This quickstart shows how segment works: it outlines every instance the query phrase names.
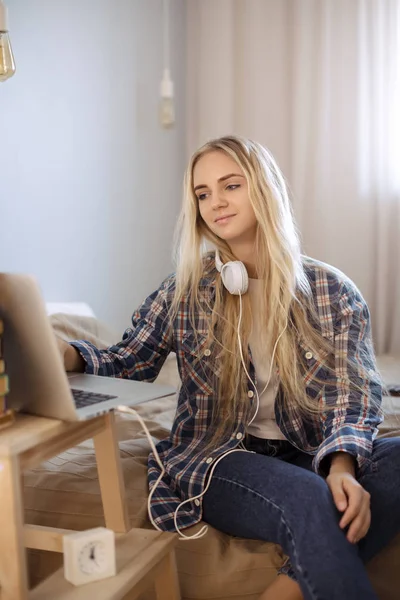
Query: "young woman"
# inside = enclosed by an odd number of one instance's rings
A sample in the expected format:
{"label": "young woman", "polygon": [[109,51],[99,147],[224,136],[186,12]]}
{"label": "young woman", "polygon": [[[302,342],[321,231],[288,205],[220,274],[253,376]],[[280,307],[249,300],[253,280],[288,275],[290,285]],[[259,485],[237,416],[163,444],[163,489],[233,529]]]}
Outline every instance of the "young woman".
{"label": "young woman", "polygon": [[[136,312],[120,343],[103,351],[84,341],[61,343],[66,369],[154,382],[169,352],[176,352],[181,382],[177,410],[170,437],[157,445],[161,464],[152,452],[149,458],[150,518],[158,529],[181,532],[202,520],[227,534],[279,543],[289,558],[272,585],[262,595],[263,600],[361,600],[376,599],[364,566],[400,529],[400,438],[376,440],[377,426],[382,419],[380,406],[382,389],[372,346],[368,308],[358,289],[342,272],[301,254],[284,180],[272,156],[259,143],[231,136],[210,141],[193,155],[188,168],[178,236],[179,248],[176,273],[167,278]],[[205,241],[215,249],[205,252]]]}

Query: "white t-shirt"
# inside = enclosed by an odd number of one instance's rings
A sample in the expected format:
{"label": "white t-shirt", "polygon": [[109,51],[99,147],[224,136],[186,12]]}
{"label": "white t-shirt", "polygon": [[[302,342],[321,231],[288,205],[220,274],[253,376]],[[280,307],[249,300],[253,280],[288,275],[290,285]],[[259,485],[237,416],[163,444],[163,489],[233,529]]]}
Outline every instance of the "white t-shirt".
{"label": "white t-shirt", "polygon": [[[261,305],[260,299],[263,288],[263,280],[249,279],[249,286],[248,290],[252,309],[253,319],[253,326],[249,341],[250,348],[255,369],[257,381],[257,388],[260,402],[257,414],[253,421],[247,428],[248,433],[257,437],[267,439],[285,439],[285,437],[281,432],[276,423],[274,413],[275,400],[279,384],[279,379],[276,373],[276,368],[272,367],[271,379],[267,387],[263,393],[262,392],[268,380],[269,375],[272,350],[271,345],[265,335],[262,335],[263,327],[260,311]],[[257,404],[256,398],[254,398],[254,411]]]}

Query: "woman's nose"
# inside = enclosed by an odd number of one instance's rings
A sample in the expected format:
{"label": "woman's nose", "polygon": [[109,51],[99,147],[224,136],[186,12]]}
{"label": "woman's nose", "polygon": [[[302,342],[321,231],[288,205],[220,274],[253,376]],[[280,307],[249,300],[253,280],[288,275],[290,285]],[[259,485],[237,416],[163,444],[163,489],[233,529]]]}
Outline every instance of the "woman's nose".
{"label": "woman's nose", "polygon": [[222,207],[227,205],[227,202],[225,196],[222,191],[218,191],[211,195],[213,196],[212,197],[211,205],[214,210],[215,210]]}

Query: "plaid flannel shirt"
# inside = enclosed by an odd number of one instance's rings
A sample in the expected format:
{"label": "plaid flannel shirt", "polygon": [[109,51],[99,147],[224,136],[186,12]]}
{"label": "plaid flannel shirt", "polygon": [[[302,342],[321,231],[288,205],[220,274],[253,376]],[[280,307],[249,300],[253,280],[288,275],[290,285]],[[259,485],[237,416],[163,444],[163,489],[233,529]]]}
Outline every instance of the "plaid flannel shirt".
{"label": "plaid flannel shirt", "polygon": [[[182,501],[200,494],[204,490],[208,472],[217,458],[238,446],[246,433],[245,423],[238,418],[232,436],[213,452],[205,451],[204,438],[210,425],[214,393],[210,383],[210,373],[218,375],[221,365],[207,341],[207,313],[214,300],[217,274],[213,256],[209,255],[204,260],[204,273],[199,285],[205,314],[196,315],[195,330],[190,324],[187,298],[182,299],[178,314],[173,324],[168,323],[168,310],[175,290],[175,276],[169,276],[155,292],[148,297],[132,317],[132,326],[125,331],[121,342],[104,350],[99,350],[85,340],[72,342],[86,362],[86,373],[154,382],[170,351],[176,352],[181,384],[173,426],[168,438],[158,443],[157,449],[166,471],[152,497],[151,510],[154,521],[163,530],[174,531],[174,512]],[[311,352],[306,343],[299,341],[304,358],[303,373],[307,394],[323,407],[331,408],[328,413],[305,420],[293,404],[283,406],[282,394],[278,392],[275,404],[275,419],[284,436],[299,449],[313,455],[313,467],[316,473],[324,474],[323,459],[333,452],[344,451],[354,456],[359,468],[368,463],[378,425],[382,420],[380,406],[382,392],[371,342],[369,310],[357,287],[341,272],[323,263],[304,257],[305,272],[311,285],[322,333],[333,342],[335,351],[335,373],[325,371],[323,357]],[[176,517],[179,529],[195,525],[202,519],[202,501],[197,499],[180,508]],[[150,453],[148,463],[149,489],[153,487],[161,471],[154,457]],[[357,366],[357,371],[350,374],[359,389],[349,385],[348,356]],[[253,386],[248,382],[249,402],[254,403]],[[254,367],[251,363],[249,374],[256,383]]]}

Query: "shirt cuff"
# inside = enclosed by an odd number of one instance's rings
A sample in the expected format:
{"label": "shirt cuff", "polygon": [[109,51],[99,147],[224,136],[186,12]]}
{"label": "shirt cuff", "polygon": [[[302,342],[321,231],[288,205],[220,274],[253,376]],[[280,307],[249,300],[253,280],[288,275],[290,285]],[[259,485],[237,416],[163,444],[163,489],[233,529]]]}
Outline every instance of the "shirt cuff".
{"label": "shirt cuff", "polygon": [[327,469],[327,463],[324,459],[334,452],[345,452],[353,456],[356,460],[356,469],[361,469],[371,456],[372,452],[373,433],[370,426],[364,427],[360,426],[344,425],[333,433],[322,442],[313,460],[313,470],[318,474],[325,477],[329,474],[329,468]]}
{"label": "shirt cuff", "polygon": [[89,342],[85,341],[80,341],[75,340],[69,342],[70,345],[77,349],[82,357],[86,364],[85,371],[83,371],[87,374],[102,375],[101,355],[98,349],[94,345]]}

